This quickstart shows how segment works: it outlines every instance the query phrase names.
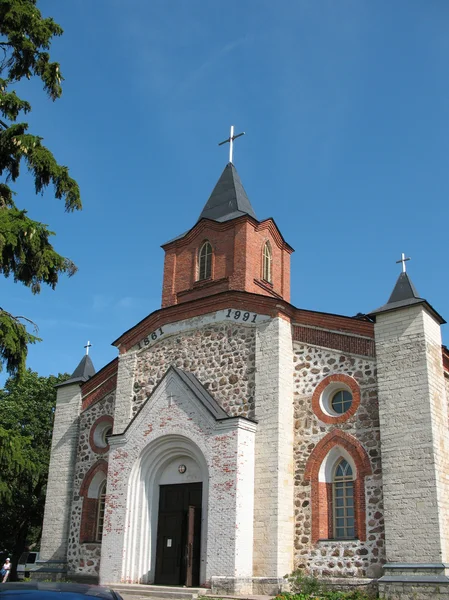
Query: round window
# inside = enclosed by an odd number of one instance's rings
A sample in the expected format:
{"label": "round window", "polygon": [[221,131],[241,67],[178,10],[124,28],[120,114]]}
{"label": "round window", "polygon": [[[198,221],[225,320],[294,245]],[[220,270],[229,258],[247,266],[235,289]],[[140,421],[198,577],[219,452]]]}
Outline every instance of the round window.
{"label": "round window", "polygon": [[106,445],[107,447],[108,443],[107,437],[111,435],[113,430],[112,431],[112,426],[111,426],[104,430],[104,431],[102,434],[102,441],[105,447]]}
{"label": "round window", "polygon": [[353,416],[356,412],[360,404],[360,390],[357,381],[353,378],[344,374],[333,374],[324,378],[314,390],[312,398],[312,407],[313,411],[318,418],[325,423],[343,423]]}
{"label": "round window", "polygon": [[332,396],[330,405],[333,411],[338,414],[343,414],[349,410],[352,404],[352,395],[349,391],[345,390],[337,390]]}
{"label": "round window", "polygon": [[103,454],[109,450],[108,436],[112,435],[113,431],[113,419],[109,416],[102,416],[95,422],[91,428],[89,438],[90,444],[95,453]]}

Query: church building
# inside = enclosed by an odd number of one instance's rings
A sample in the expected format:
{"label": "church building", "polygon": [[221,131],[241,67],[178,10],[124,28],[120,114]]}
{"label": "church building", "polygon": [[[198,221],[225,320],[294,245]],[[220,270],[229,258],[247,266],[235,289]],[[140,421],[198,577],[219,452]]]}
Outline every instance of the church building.
{"label": "church building", "polygon": [[96,372],[87,353],[69,380],[59,383],[40,559],[41,571],[93,578],[105,584],[129,583],[211,587],[215,594],[276,594],[284,584],[284,576],[296,569],[316,577],[374,579],[385,598],[393,590],[397,598],[410,598],[412,588],[432,599],[449,595],[449,351],[442,345],[440,327],[445,322],[432,305],[418,294],[402,262],[402,270],[387,302],[367,315],[347,316],[304,310],[290,303],[290,257],[293,251],[272,218],[259,221],[233,163],[229,161],[194,225],[162,246],[165,253],[161,306],[114,341],[119,356]]}

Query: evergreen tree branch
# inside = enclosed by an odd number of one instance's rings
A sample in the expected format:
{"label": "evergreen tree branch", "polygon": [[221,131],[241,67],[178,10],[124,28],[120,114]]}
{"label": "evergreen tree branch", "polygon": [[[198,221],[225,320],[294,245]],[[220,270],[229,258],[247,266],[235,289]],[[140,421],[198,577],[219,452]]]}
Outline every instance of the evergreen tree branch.
{"label": "evergreen tree branch", "polygon": [[[13,276],[15,282],[22,283],[31,289],[32,293],[39,293],[42,283],[55,288],[61,274],[73,275],[77,268],[72,261],[58,254],[50,242],[50,236],[54,235],[45,224],[30,219],[25,210],[18,210],[13,199],[14,193],[8,184],[17,180],[21,172],[21,166],[25,165],[33,177],[36,194],[43,194],[48,186],[53,185],[55,198],[64,200],[66,212],[82,209],[79,186],[70,175],[67,167],[58,163],[49,149],[42,144],[42,137],[28,133],[28,123],[17,123],[18,116],[32,111],[30,103],[18,96],[11,86],[25,78],[37,77],[42,81],[44,90],[53,101],[61,96],[63,79],[59,64],[51,60],[49,50],[53,38],[62,34],[64,30],[51,18],[44,18],[36,6],[36,0],[0,0],[0,49],[3,53],[3,58],[0,62],[0,166],[0,175],[5,178],[0,184],[0,273],[6,277]],[[3,363],[10,374],[24,374],[27,344],[38,342],[39,338],[27,331],[26,324],[36,325],[24,316],[16,317],[10,312],[0,309],[0,371]]]}
{"label": "evergreen tree branch", "polygon": [[2,363],[6,364],[6,370],[11,375],[16,374],[20,376],[25,372],[28,345],[41,341],[38,337],[28,332],[25,325],[18,320],[19,318],[12,315],[8,312],[0,308],[0,372],[2,369]]}

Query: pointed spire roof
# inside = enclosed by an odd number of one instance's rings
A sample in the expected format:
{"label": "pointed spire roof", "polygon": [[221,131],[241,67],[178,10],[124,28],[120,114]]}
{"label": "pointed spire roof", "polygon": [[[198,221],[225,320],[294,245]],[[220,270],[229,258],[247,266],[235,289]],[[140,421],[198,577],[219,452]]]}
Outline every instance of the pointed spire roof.
{"label": "pointed spire roof", "polygon": [[398,278],[394,288],[387,303],[379,308],[371,312],[370,315],[374,316],[380,313],[392,311],[397,309],[419,304],[424,304],[431,313],[440,324],[444,324],[445,320],[441,317],[425,299],[420,297],[416,289],[407,272],[401,272]]}
{"label": "pointed spire roof", "polygon": [[205,218],[221,222],[224,222],[238,217],[244,214],[247,214],[256,220],[257,218],[245,191],[239,176],[234,165],[230,162],[226,166],[212,192],[199,217],[198,221]]}
{"label": "pointed spire roof", "polygon": [[408,303],[414,303],[414,300],[422,300],[419,295],[407,272],[401,272],[394,288],[387,303],[388,304],[392,304],[398,302],[403,302],[408,301]]}
{"label": "pointed spire roof", "polygon": [[71,384],[78,383],[82,383],[86,381],[92,377],[96,372],[90,356],[86,355],[85,354],[69,379],[60,384],[58,384],[54,387],[60,387]]}

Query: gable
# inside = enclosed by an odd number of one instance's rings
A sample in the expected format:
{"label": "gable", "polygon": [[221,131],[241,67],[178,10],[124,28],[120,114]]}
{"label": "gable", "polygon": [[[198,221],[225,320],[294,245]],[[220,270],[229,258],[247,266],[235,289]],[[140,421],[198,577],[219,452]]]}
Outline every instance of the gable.
{"label": "gable", "polygon": [[180,428],[192,432],[211,433],[215,430],[217,422],[221,422],[232,419],[200,382],[195,376],[174,366],[170,366],[162,379],[127,426],[123,434],[114,435],[113,438],[134,438],[140,434],[145,437],[156,429],[164,433],[166,429]]}

